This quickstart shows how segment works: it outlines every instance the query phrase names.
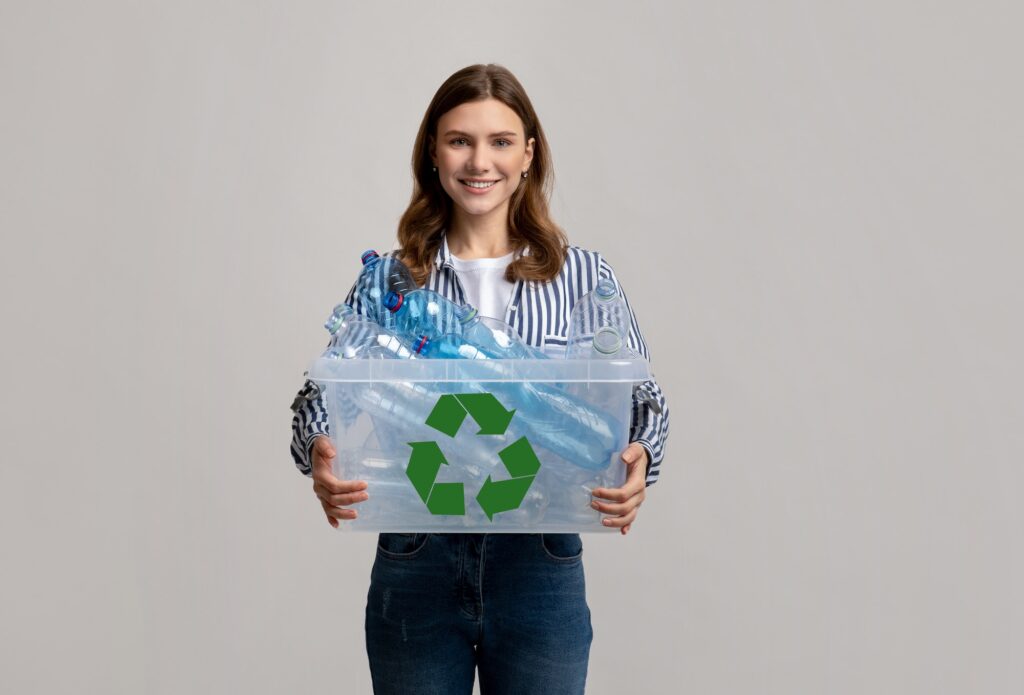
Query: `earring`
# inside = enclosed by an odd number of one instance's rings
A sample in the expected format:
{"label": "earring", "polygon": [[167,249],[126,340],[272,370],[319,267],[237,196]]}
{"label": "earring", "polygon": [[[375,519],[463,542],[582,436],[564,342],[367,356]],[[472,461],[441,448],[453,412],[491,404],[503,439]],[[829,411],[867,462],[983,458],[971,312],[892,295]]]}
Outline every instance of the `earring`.
{"label": "earring", "polygon": [[438,167],[434,166],[432,167],[432,171],[436,172]]}
{"label": "earring", "polygon": [[523,171],[522,174],[522,178],[527,178],[527,171]]}

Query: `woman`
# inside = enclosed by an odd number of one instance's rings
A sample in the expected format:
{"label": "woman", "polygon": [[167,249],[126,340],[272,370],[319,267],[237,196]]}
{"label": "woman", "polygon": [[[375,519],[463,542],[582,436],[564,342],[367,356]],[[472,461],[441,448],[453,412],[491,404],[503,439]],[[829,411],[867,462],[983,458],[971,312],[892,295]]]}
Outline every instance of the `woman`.
{"label": "woman", "polygon": [[[522,86],[508,70],[498,65],[474,65],[456,72],[439,88],[426,112],[415,143],[412,163],[416,179],[412,200],[398,227],[399,253],[418,283],[511,324],[531,346],[565,345],[569,314],[575,302],[605,277],[618,284],[610,266],[599,254],[570,245],[548,215],[548,199],[552,174],[549,150],[541,125]],[[586,600],[580,534],[380,534],[371,578],[365,622],[369,660],[375,693],[471,693],[478,667],[482,693],[583,693],[593,629]],[[656,482],[668,428],[668,411],[659,386],[651,379],[635,392],[629,445],[621,455],[628,472],[623,488],[594,490],[594,507],[607,515],[602,522],[627,534],[644,499],[646,486]],[[365,482],[335,479],[330,464],[336,453],[327,436],[327,413],[315,387],[308,381],[296,402],[291,453],[300,471],[314,479],[314,490],[331,525],[357,517],[356,504],[369,498]],[[630,347],[648,359],[646,347],[631,309]],[[346,301],[362,312],[354,286]]]}

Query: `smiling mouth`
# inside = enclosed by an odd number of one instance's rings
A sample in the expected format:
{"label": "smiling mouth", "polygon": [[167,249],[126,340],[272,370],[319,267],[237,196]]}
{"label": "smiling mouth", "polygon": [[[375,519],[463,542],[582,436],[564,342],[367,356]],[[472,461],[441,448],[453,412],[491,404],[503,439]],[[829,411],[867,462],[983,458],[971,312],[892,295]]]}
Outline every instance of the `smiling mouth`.
{"label": "smiling mouth", "polygon": [[459,180],[462,184],[475,189],[488,189],[498,182],[496,181],[481,181]]}

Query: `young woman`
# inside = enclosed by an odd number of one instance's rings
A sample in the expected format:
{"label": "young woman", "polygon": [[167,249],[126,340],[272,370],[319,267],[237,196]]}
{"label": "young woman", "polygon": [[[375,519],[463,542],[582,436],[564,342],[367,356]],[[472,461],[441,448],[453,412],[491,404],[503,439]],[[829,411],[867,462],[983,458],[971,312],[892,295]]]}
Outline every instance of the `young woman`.
{"label": "young woman", "polygon": [[[565,345],[569,316],[575,302],[605,277],[619,285],[609,264],[598,253],[571,246],[547,212],[552,170],[548,145],[534,109],[518,79],[499,65],[474,65],[457,71],[439,88],[427,110],[415,142],[412,163],[416,181],[411,202],[398,227],[399,254],[419,284],[509,323],[533,346]],[[580,534],[380,534],[379,538],[365,613],[367,648],[375,693],[471,693],[477,667],[483,694],[583,693],[592,631],[585,590]],[[668,410],[660,387],[651,379],[635,391],[629,445],[621,455],[628,475],[621,489],[595,489],[593,507],[607,515],[602,522],[627,534],[645,497],[645,488],[657,480],[668,430]],[[308,381],[296,400],[291,453],[300,471],[314,480],[313,488],[331,525],[358,517],[357,504],[369,498],[365,481],[344,481],[332,476],[333,448],[327,435],[327,414],[315,386]],[[646,345],[631,310],[630,348],[649,359]],[[345,300],[362,312],[354,287]]]}

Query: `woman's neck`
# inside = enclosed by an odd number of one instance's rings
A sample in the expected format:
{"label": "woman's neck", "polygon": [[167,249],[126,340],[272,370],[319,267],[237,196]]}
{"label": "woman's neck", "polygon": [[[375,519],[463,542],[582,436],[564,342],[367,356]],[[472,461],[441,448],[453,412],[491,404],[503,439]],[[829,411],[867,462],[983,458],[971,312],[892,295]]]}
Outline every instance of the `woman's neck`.
{"label": "woman's neck", "polygon": [[460,219],[457,215],[446,235],[449,251],[461,260],[470,260],[482,258],[495,258],[504,256],[513,251],[509,242],[507,219],[504,215],[490,219]]}

